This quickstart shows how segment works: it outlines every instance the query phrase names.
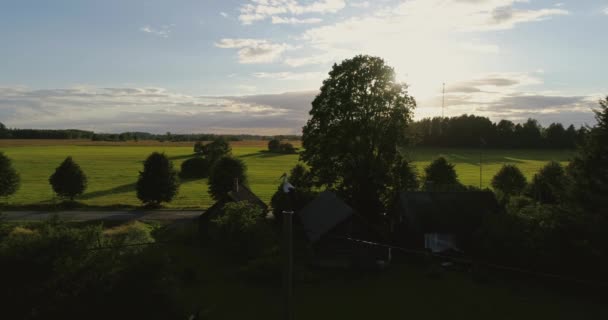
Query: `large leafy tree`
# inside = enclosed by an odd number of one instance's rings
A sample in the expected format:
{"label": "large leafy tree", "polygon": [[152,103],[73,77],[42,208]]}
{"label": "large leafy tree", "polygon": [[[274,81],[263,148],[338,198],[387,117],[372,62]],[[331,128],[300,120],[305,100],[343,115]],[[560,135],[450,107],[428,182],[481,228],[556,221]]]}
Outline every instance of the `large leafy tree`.
{"label": "large leafy tree", "polygon": [[137,191],[137,196],[144,204],[155,206],[160,205],[161,202],[170,202],[178,192],[179,186],[179,179],[171,161],[167,157],[164,153],[153,152],[144,162],[144,170],[139,173],[139,178],[136,185]]}
{"label": "large leafy tree", "polygon": [[228,193],[235,187],[235,178],[240,183],[246,184],[247,180],[246,173],[247,168],[244,162],[239,159],[231,157],[223,157],[216,161],[211,170],[211,173],[208,180],[209,186],[208,191],[212,198],[218,201],[229,200]]}
{"label": "large leafy tree", "polygon": [[74,162],[71,156],[68,156],[60,165],[50,177],[49,181],[55,193],[61,197],[69,199],[73,201],[75,197],[81,194],[86,190],[87,184],[87,177],[78,164]]}
{"label": "large leafy tree", "polygon": [[406,144],[408,140],[406,129],[411,121],[412,111],[416,104],[414,98],[408,95],[407,86],[396,81],[394,69],[386,65],[382,59],[364,55],[360,55],[333,66],[328,78],[324,81],[319,93],[312,103],[311,116],[303,130],[302,138],[304,150],[300,158],[308,164],[321,185],[335,188],[340,191],[347,201],[362,213],[374,218],[385,209],[381,200],[394,165],[399,158],[398,146]]}
{"label": "large leafy tree", "polygon": [[0,152],[0,197],[8,196],[14,194],[18,190],[20,183],[20,179],[19,175],[12,165],[11,160],[2,152]]}

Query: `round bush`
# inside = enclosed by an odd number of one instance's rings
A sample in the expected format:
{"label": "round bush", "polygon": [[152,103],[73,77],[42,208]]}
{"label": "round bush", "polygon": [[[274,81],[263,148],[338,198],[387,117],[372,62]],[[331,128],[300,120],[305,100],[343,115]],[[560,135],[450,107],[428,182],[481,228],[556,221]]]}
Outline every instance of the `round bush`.
{"label": "round bush", "polygon": [[209,173],[210,165],[209,161],[205,158],[199,157],[189,159],[185,160],[181,165],[180,178],[187,179],[199,179],[208,177]]}

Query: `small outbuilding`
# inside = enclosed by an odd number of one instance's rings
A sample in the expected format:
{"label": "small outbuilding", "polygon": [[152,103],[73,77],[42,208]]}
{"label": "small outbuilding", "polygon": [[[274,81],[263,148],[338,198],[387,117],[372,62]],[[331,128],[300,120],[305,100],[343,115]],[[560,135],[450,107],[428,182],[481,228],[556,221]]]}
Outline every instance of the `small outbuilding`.
{"label": "small outbuilding", "polygon": [[391,215],[392,232],[394,241],[399,245],[411,248],[425,248],[433,252],[456,251],[464,250],[469,245],[473,235],[483,222],[484,216],[497,213],[500,208],[494,194],[489,191],[465,191],[461,192],[401,192],[394,205]]}
{"label": "small outbuilding", "polygon": [[246,186],[236,180],[232,191],[229,191],[227,195],[228,200],[218,201],[216,202],[203,213],[199,217],[199,232],[205,236],[208,232],[210,222],[223,214],[225,205],[232,202],[238,202],[247,201],[259,207],[265,215],[268,211],[268,206]]}
{"label": "small outbuilding", "polygon": [[296,213],[302,232],[314,253],[316,265],[330,267],[375,267],[386,264],[390,259],[390,254],[388,249],[372,244],[371,240],[377,240],[367,223],[347,204],[334,193],[329,191],[324,191],[304,208]]}

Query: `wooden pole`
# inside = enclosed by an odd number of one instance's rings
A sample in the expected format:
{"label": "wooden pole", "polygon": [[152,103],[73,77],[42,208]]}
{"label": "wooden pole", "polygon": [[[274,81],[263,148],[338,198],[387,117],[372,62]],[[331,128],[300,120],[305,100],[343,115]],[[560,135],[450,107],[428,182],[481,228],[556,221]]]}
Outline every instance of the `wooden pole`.
{"label": "wooden pole", "polygon": [[284,264],[283,276],[284,290],[284,299],[285,315],[284,319],[289,320],[293,320],[294,316],[293,309],[293,257],[293,211],[283,211],[283,232],[284,240],[283,238]]}

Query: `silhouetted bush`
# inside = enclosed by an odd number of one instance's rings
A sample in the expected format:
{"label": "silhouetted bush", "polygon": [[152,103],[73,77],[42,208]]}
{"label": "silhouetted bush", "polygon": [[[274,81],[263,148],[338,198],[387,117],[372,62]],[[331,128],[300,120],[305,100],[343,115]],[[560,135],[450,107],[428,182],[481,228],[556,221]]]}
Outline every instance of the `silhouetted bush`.
{"label": "silhouetted bush", "polygon": [[225,139],[221,137],[218,137],[211,142],[207,144],[202,147],[202,155],[208,159],[210,163],[214,163],[223,157],[231,155],[231,148],[229,142]]}
{"label": "silhouetted bush", "polygon": [[440,157],[436,159],[424,169],[425,173],[424,182],[424,189],[430,191],[444,191],[460,189],[463,187],[458,180],[454,165],[450,163],[443,157]]}
{"label": "silhouetted bush", "polygon": [[544,166],[538,173],[534,175],[532,181],[526,189],[524,194],[542,203],[550,204],[553,203],[557,203],[559,199],[563,198],[566,185],[566,177],[564,168],[558,162],[551,161]]}
{"label": "silhouetted bush", "polygon": [[208,177],[210,169],[210,165],[209,161],[205,158],[199,157],[188,159],[181,163],[181,169],[179,174],[180,178],[185,179],[197,179],[204,178]]}
{"label": "silhouetted bush", "polygon": [[239,159],[228,157],[223,157],[216,162],[212,167],[208,182],[209,186],[208,191],[212,198],[218,201],[228,199],[227,193],[233,189],[235,184],[235,178],[241,183],[246,185],[247,181],[246,172],[247,169],[245,163]]}
{"label": "silhouetted bush", "polygon": [[49,181],[55,193],[60,197],[69,199],[73,201],[75,197],[82,194],[86,190],[87,184],[87,178],[86,176],[78,164],[73,161],[72,157],[69,156],[65,159],[50,177]]}
{"label": "silhouetted bush", "polygon": [[515,165],[505,164],[498,172],[493,178],[491,183],[493,188],[499,191],[504,195],[508,197],[521,194],[526,186],[527,182],[525,177],[521,171]]}
{"label": "silhouetted bush", "polygon": [[172,162],[168,159],[164,153],[153,152],[146,160],[144,164],[144,170],[140,172],[136,187],[137,191],[137,196],[144,204],[149,205],[156,206],[163,202],[170,202],[174,198],[178,191],[179,187],[179,182],[176,171],[174,170]]}
{"label": "silhouetted bush", "polygon": [[20,183],[20,176],[14,168],[10,159],[2,152],[0,152],[0,197],[8,196],[14,194],[18,190]]}

